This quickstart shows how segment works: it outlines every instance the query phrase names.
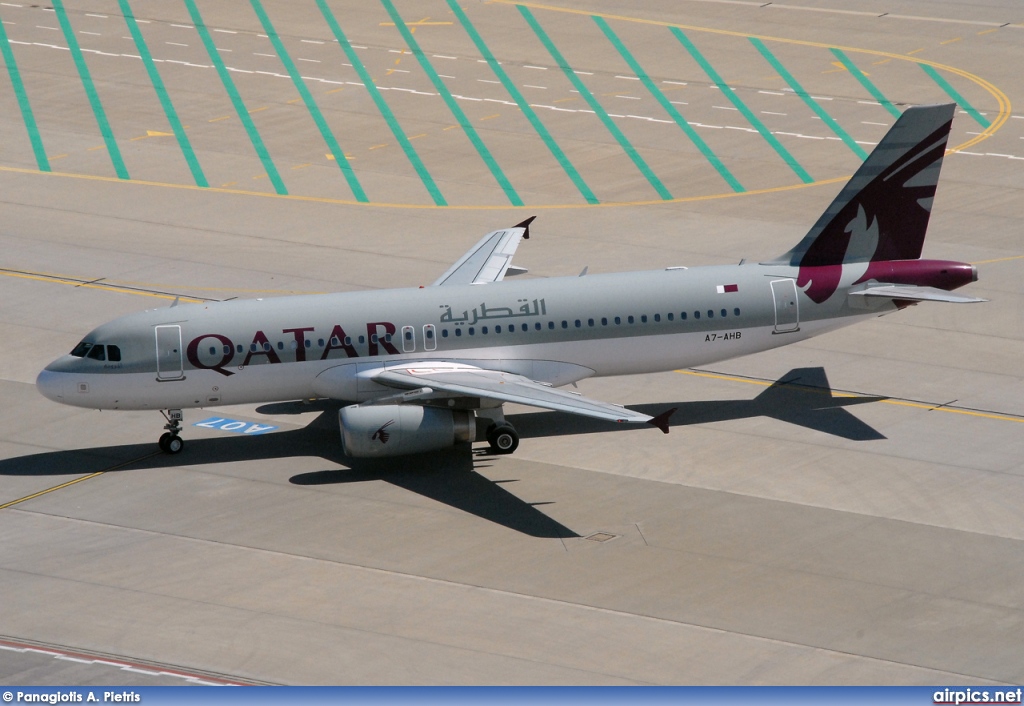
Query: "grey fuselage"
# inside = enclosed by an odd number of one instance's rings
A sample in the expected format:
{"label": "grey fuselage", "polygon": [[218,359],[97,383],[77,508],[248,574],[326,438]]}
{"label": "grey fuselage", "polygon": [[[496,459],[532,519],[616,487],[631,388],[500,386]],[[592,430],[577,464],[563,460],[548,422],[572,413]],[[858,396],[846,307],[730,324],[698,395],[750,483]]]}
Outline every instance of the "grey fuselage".
{"label": "grey fuselage", "polygon": [[815,303],[796,287],[797,267],[753,264],[510,281],[485,284],[370,291],[181,305],[127,315],[98,327],[83,342],[117,347],[120,361],[65,355],[45,368],[37,384],[44,395],[66,404],[97,409],[169,409],[325,397],[359,402],[387,392],[372,381],[372,373],[398,361],[453,361],[517,373],[558,387],[587,377],[656,372],[696,366],[785,345],[898,308],[889,300],[854,301],[846,294],[867,264],[844,265],[839,288],[825,302]]}

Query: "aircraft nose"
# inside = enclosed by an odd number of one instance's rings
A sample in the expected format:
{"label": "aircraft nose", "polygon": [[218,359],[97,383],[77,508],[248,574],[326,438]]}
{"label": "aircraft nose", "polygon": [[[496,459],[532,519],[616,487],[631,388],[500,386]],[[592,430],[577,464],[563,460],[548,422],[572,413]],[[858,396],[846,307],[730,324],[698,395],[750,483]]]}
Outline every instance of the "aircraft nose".
{"label": "aircraft nose", "polygon": [[48,369],[45,369],[39,373],[36,382],[36,386],[41,394],[51,400],[58,402],[64,402],[63,386],[66,374],[52,371]]}

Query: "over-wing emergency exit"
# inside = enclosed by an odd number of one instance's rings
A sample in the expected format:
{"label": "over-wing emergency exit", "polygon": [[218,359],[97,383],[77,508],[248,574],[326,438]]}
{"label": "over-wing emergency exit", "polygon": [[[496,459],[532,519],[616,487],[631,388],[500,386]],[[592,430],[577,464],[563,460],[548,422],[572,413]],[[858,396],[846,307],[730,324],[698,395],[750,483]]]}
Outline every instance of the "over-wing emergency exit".
{"label": "over-wing emergency exit", "polygon": [[68,354],[51,363],[37,378],[38,390],[52,400],[80,407],[115,410],[162,410],[168,420],[159,446],[168,453],[180,453],[182,409],[327,397],[349,403],[338,413],[343,449],[353,457],[392,456],[434,450],[477,439],[477,418],[494,453],[511,454],[519,444],[518,433],[504,420],[502,404],[510,402],[621,423],[648,423],[667,433],[672,408],[654,417],[558,388],[588,377],[657,372],[692,367],[782,346],[923,301],[963,303],[984,300],[950,293],[977,279],[976,269],[967,263],[920,259],[955,105],[909,107],[806,235],[790,252],[761,263],[511,281],[504,277],[526,271],[510,263],[533,218],[487,235],[429,287],[172,306],[121,317],[92,331]]}

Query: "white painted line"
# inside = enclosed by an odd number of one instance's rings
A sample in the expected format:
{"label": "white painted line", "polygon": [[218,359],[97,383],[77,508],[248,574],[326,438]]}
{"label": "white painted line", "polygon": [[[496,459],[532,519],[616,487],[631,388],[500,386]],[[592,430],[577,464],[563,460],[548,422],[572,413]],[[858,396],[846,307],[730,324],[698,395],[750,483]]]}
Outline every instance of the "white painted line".
{"label": "white painted line", "polygon": [[[86,13],[86,16],[97,18],[107,19],[108,17],[109,16],[96,14]],[[6,4],[8,3],[3,3]]]}
{"label": "white painted line", "polygon": [[865,121],[861,121],[863,125],[864,124],[878,126],[888,127],[888,124],[884,123]]}
{"label": "white painted line", "polygon": [[677,101],[670,101],[670,103],[678,105],[688,105],[688,103],[687,102]]}
{"label": "white painted line", "polygon": [[59,660],[87,664],[92,664],[94,660],[89,660],[63,655],[57,655],[55,658]]}
{"label": "white painted line", "polygon": [[759,90],[758,93],[763,94],[782,96],[786,95],[785,94],[780,92],[769,91],[763,90]]}
{"label": "white painted line", "polygon": [[576,70],[574,70],[574,73],[580,75],[593,75],[593,73],[592,72],[588,72]]}
{"label": "white painted line", "polygon": [[195,28],[191,25],[171,24],[170,26],[178,28],[193,29]]}
{"label": "white painted line", "polygon": [[216,32],[230,34],[239,34],[237,33],[239,32],[230,30],[222,29],[215,29],[212,31]]}
{"label": "white painted line", "polygon": [[314,63],[323,63],[319,60],[303,58],[299,57],[298,60],[301,61],[309,62]]}
{"label": "white painted line", "polygon": [[477,79],[478,83],[479,82],[494,84],[499,84],[500,82],[496,80]]}
{"label": "white painted line", "polygon": [[634,80],[638,81],[641,80],[637,77],[631,76],[615,75],[615,78],[623,79],[628,80]]}
{"label": "white painted line", "polygon": [[186,44],[173,42],[165,42],[165,44],[184,47],[188,47],[190,45]]}
{"label": "white painted line", "polygon": [[636,100],[640,100],[640,98],[626,95],[617,95],[614,97],[625,99]]}
{"label": "white painted line", "polygon": [[734,111],[738,111],[738,109],[734,107],[713,105],[712,107],[716,109],[730,110]]}
{"label": "white painted line", "polygon": [[101,33],[85,31],[80,31],[80,34],[96,36],[102,36]]}
{"label": "white painted line", "polygon": [[[437,58],[451,60],[457,60],[457,57],[453,56],[439,55],[434,54],[436,55],[432,55],[433,58]],[[356,45],[351,45],[354,46]]]}
{"label": "white painted line", "polygon": [[60,31],[58,28],[45,26],[36,26],[36,28],[50,30],[56,31]]}
{"label": "white painted line", "polygon": [[528,65],[524,65],[523,68],[533,69],[540,70],[547,70],[547,67],[537,66]]}
{"label": "white painted line", "polygon": [[536,89],[547,90],[547,87],[534,85],[524,84],[525,89],[526,88],[532,88]]}
{"label": "white painted line", "polygon": [[303,42],[301,43],[319,44],[321,45],[325,43],[324,41],[317,40],[303,39],[299,41]]}
{"label": "white painted line", "polygon": [[768,111],[759,111],[763,114],[775,115],[780,116],[787,116],[787,114],[783,113]]}
{"label": "white painted line", "polygon": [[975,135],[975,136],[983,134],[984,133],[978,132],[973,132],[967,131],[966,134],[971,135]]}
{"label": "white painted line", "polygon": [[[367,49],[367,47],[366,46],[358,45],[351,44],[350,46],[354,47],[352,48],[363,49]],[[266,35],[262,35],[260,36],[264,36]]]}
{"label": "white painted line", "polygon": [[662,83],[674,85],[684,85],[682,86],[688,85],[687,83],[667,80],[663,80]]}
{"label": "white painted line", "polygon": [[457,77],[455,77],[450,75],[438,74],[438,76],[445,78],[453,79]]}
{"label": "white painted line", "polygon": [[255,56],[267,57],[272,58],[276,58],[276,56],[271,54],[261,53],[254,53]]}
{"label": "white painted line", "polygon": [[234,50],[222,48],[220,48],[218,46],[217,51],[222,52],[231,52]]}
{"label": "white painted line", "polygon": [[812,99],[830,101],[834,99],[830,97],[828,97],[814,96],[810,96]]}
{"label": "white painted line", "polygon": [[859,99],[858,104],[871,105],[882,105],[876,101],[864,101],[860,100]]}
{"label": "white painted line", "polygon": [[[411,71],[394,68],[389,70],[393,72],[411,73],[409,72]],[[305,60],[308,61],[314,61],[312,60]],[[319,63],[321,62],[316,62]]]}
{"label": "white painted line", "polygon": [[16,7],[20,8],[24,6],[23,5],[11,3],[3,2],[0,5],[2,5],[12,7]]}

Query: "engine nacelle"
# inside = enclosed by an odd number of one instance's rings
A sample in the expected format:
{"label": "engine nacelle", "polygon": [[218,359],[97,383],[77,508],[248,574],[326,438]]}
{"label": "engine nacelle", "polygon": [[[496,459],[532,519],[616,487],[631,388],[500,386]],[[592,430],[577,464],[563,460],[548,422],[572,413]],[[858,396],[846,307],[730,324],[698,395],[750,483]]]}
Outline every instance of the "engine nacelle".
{"label": "engine nacelle", "polygon": [[352,457],[388,457],[442,449],[453,446],[457,442],[474,440],[476,431],[474,414],[470,411],[435,408],[410,405],[355,405],[342,408],[338,414],[344,453]]}

